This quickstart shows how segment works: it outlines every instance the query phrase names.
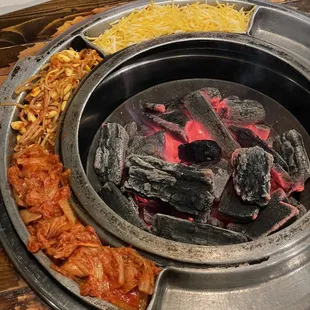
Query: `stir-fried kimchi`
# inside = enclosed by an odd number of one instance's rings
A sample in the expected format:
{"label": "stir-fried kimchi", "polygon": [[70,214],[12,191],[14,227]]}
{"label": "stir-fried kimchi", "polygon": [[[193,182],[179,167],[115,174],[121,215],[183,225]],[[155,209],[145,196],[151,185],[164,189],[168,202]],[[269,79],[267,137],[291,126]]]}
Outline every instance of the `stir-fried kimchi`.
{"label": "stir-fried kimchi", "polygon": [[144,258],[131,248],[113,248],[103,245],[92,227],[83,225],[75,216],[72,210],[69,199],[71,195],[69,183],[70,171],[64,168],[58,155],[53,154],[53,148],[55,141],[57,121],[70,95],[79,82],[92,67],[99,63],[101,59],[95,50],[84,50],[78,53],[70,49],[55,54],[40,72],[24,83],[16,92],[28,91],[25,105],[15,104],[20,108],[19,119],[11,124],[12,128],[18,131],[17,140],[12,165],[8,170],[8,178],[13,190],[15,200],[20,209],[20,214],[30,233],[28,250],[34,253],[42,249],[54,262],[53,269],[74,280],[80,285],[80,295],[96,297],[106,300],[126,310],[141,310],[146,308],[149,296],[153,294],[155,279],[160,270],[154,263]]}

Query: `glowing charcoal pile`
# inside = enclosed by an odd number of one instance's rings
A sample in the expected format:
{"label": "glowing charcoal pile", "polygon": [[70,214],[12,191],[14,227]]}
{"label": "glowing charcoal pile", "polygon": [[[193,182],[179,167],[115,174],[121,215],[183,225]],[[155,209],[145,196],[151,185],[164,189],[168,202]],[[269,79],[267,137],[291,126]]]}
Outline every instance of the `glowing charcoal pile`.
{"label": "glowing charcoal pile", "polygon": [[306,209],[291,195],[303,190],[310,173],[310,165],[302,137],[296,130],[292,129],[280,135],[275,134],[271,137],[269,128],[264,124],[265,110],[260,102],[232,96],[223,99],[219,91],[213,88],[204,88],[168,104],[159,104],[147,103],[142,106],[142,125],[138,127],[136,123],[130,123],[125,126],[115,123],[104,123],[101,128],[94,163],[95,171],[102,185],[99,195],[118,215],[139,228],[171,240],[202,245],[221,245],[245,242],[266,236],[288,225],[306,213]]}

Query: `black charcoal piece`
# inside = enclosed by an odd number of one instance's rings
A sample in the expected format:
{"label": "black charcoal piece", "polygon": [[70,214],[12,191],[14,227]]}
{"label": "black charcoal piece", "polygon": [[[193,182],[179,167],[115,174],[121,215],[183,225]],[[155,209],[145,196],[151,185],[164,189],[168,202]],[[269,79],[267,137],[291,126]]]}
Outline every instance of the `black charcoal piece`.
{"label": "black charcoal piece", "polygon": [[250,223],[246,224],[229,223],[226,228],[230,230],[242,233],[246,235],[249,239],[254,240],[259,238],[264,237],[281,228],[283,228],[294,220],[298,218],[299,213],[298,209],[288,202],[285,192],[281,189],[278,189],[272,193],[271,198],[267,206],[261,209],[258,215],[256,220]]}
{"label": "black charcoal piece", "polygon": [[234,189],[232,181],[229,183],[225,189],[219,204],[218,211],[222,214],[236,221],[244,223],[252,221],[256,219],[258,215],[259,211],[259,207],[257,205],[253,205],[245,204],[237,195]]}
{"label": "black charcoal piece", "polygon": [[168,131],[179,140],[183,142],[187,142],[187,137],[184,128],[177,123],[172,122],[167,120],[162,117],[164,116],[160,114],[160,115],[144,112],[143,114],[144,116],[147,120],[152,122],[157,126]]}
{"label": "black charcoal piece", "polygon": [[116,186],[112,183],[108,181],[102,188],[99,193],[100,196],[111,209],[121,217],[132,224],[143,230],[148,230],[148,229],[144,222],[140,219],[138,211],[133,203],[126,198]]}
{"label": "black charcoal piece", "polygon": [[200,93],[208,100],[217,99],[219,102],[222,98],[222,95],[218,89],[216,88],[209,87],[205,87],[205,88],[200,89]]}
{"label": "black charcoal piece", "polygon": [[129,137],[129,140],[128,145],[130,146],[137,134],[138,128],[137,129],[137,124],[134,122],[132,122],[128,124],[124,127]]}
{"label": "black charcoal piece", "polygon": [[128,135],[125,129],[120,125],[116,123],[107,123],[103,124],[100,130],[100,135],[98,141],[98,147],[95,154],[94,163],[94,167],[95,171],[99,178],[102,183],[111,182],[117,185],[121,184],[125,161],[125,157],[128,145],[129,139]]}
{"label": "black charcoal piece", "polygon": [[218,162],[220,159],[222,150],[215,141],[209,140],[198,140],[190,143],[182,144],[178,147],[178,156],[182,162],[188,162],[197,163],[206,162]]}
{"label": "black charcoal piece", "polygon": [[273,164],[273,157],[261,148],[257,146],[250,148],[242,148],[235,151],[232,156],[232,164],[234,169],[233,176],[234,186],[236,193],[240,196],[242,200],[248,203],[256,203],[261,206],[265,206],[270,198],[270,170]]}
{"label": "black charcoal piece", "polygon": [[274,149],[282,156],[287,163],[289,167],[289,174],[296,180],[303,183],[309,178],[310,174],[310,164],[309,160],[304,144],[302,136],[296,130],[292,129],[285,133],[276,137],[273,144]]}
{"label": "black charcoal piece", "polygon": [[143,108],[144,110],[158,113],[162,113],[166,112],[166,108],[164,104],[149,103],[145,103],[144,105],[143,103]]}
{"label": "black charcoal piece", "polygon": [[269,147],[269,146],[266,142],[261,139],[260,139],[254,132],[247,128],[243,128],[235,126],[229,126],[229,128],[236,137],[236,138],[239,143],[243,148],[247,148],[257,146],[261,147],[263,150],[269,153],[273,156],[274,160],[274,162],[280,165],[284,170],[288,171],[288,166],[286,162],[276,151]]}
{"label": "black charcoal piece", "polygon": [[219,201],[228,182],[232,174],[232,168],[230,164],[227,160],[223,159],[222,159],[217,163],[213,163],[209,164],[207,163],[203,163],[196,165],[197,168],[202,169],[211,169],[214,175],[213,179],[214,181],[214,196],[216,201]]}
{"label": "black charcoal piece", "polygon": [[194,218],[194,222],[197,223],[205,224],[209,224],[216,227],[220,227],[223,228],[224,226],[223,222],[216,218],[212,216],[211,215],[211,210],[206,211],[208,212],[202,212]]}
{"label": "black charcoal piece", "polygon": [[256,220],[248,226],[245,232],[246,236],[253,240],[266,236],[278,230],[282,227],[291,219],[298,216],[299,212],[297,208],[290,204],[282,201],[275,200],[271,198],[271,199],[267,206],[261,210]]}
{"label": "black charcoal piece", "polygon": [[135,192],[144,197],[153,198],[157,198],[172,205],[179,211],[195,215],[210,208],[212,205],[214,198],[213,192],[214,188],[213,175],[212,171],[208,169],[200,170],[194,167],[180,164],[169,163],[151,156],[144,156],[132,155],[126,158],[126,166],[128,169],[128,178],[124,184],[125,190]]}
{"label": "black charcoal piece", "polygon": [[224,155],[229,159],[234,151],[236,149],[240,147],[238,143],[234,139],[229,131],[220,119],[216,112],[212,107],[212,103],[201,95],[199,91],[195,91],[183,98],[183,102],[190,114],[193,119],[198,121],[202,124],[206,131],[212,134],[212,136],[221,148]]}
{"label": "black charcoal piece", "polygon": [[152,232],[157,235],[164,238],[180,242],[193,244],[204,245],[222,245],[235,244],[244,242],[248,241],[246,237],[242,234],[234,232],[207,224],[196,223],[186,220],[166,215],[160,214],[156,214],[153,219]]}
{"label": "black charcoal piece", "polygon": [[138,135],[135,137],[131,145],[128,150],[127,155],[133,154],[142,155],[146,155],[153,156],[159,158],[163,158],[164,154],[165,146],[165,131],[161,130],[151,135],[146,137]]}
{"label": "black charcoal piece", "polygon": [[263,106],[258,102],[254,100],[241,100],[237,97],[229,97],[222,100],[218,107],[217,111],[221,119],[225,121],[233,123],[248,124],[255,124],[261,122],[265,119],[265,111]]}

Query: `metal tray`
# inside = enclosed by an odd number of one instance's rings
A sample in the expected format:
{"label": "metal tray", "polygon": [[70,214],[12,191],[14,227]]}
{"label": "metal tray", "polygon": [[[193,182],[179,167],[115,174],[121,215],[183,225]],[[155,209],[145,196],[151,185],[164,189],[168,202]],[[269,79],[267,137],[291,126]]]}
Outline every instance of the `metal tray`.
{"label": "metal tray", "polygon": [[[198,247],[193,253],[191,248],[181,244],[174,247],[160,239],[159,249],[151,248],[143,234],[130,224],[121,222],[119,216],[107,212],[107,223],[96,223],[94,215],[79,204],[94,203],[87,194],[83,197],[75,197],[75,210],[82,220],[95,227],[100,236],[112,245],[119,246],[129,243],[140,249],[143,254],[166,266],[157,281],[156,291],[147,309],[194,309],[219,309],[288,309],[298,305],[298,309],[310,309],[310,300],[309,277],[304,276],[309,272],[309,238],[310,215],[306,216],[286,229],[268,238],[256,246],[252,243],[244,244],[237,247],[224,247],[217,249],[210,247]],[[114,55],[107,55],[87,40],[87,36],[93,36],[107,28],[109,23],[129,13],[134,9],[145,6],[149,1],[139,1],[91,17],[67,32],[45,47],[37,57],[30,57],[18,63],[7,78],[1,90],[0,101],[22,100],[22,95],[15,98],[14,91],[15,87],[28,77],[34,74],[48,59],[51,54],[70,46],[76,49],[87,47],[95,48],[101,55],[106,56],[106,61],[90,73],[75,93],[71,104],[65,116],[64,130],[68,130],[77,138],[78,124],[68,120],[80,118],[82,112],[78,115],[75,109],[84,105],[91,93],[101,81],[117,71],[138,61],[155,50],[178,44],[185,41],[189,46],[195,43],[204,44],[208,42],[235,44],[254,49],[260,54],[271,55],[292,69],[289,78],[298,77],[298,83],[307,91],[310,77],[309,58],[309,49],[310,45],[307,35],[310,29],[309,19],[306,15],[281,7],[267,4],[262,2],[227,1],[248,8],[257,5],[247,33],[242,35],[219,33],[178,35],[159,39],[130,47]],[[14,138],[9,124],[17,115],[16,108],[0,109],[1,129],[0,136],[4,142],[0,155],[0,171],[1,191],[4,203],[0,207],[2,212],[0,238],[7,252],[15,265],[33,288],[54,307],[60,309],[83,309],[90,306],[102,309],[117,309],[105,301],[79,296],[77,284],[49,269],[50,261],[42,252],[34,255],[27,253],[22,243],[27,244],[28,233],[18,213],[18,209],[11,195],[6,173],[11,158]],[[69,157],[72,152],[79,152],[74,138],[68,143],[59,144],[59,150],[63,157],[64,163],[73,169],[73,190],[76,194],[83,183],[90,192],[94,191],[89,185],[79,158],[73,161]],[[188,1],[174,1],[179,4],[191,3]],[[160,250],[164,248],[165,258]],[[157,1],[162,4],[169,1]],[[16,231],[22,242],[17,238]],[[117,226],[114,221],[122,225]]]}

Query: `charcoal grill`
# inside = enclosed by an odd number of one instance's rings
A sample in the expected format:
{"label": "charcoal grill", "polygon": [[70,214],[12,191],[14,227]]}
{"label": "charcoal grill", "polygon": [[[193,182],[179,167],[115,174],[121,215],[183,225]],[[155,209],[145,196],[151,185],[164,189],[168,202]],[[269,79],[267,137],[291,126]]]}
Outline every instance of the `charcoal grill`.
{"label": "charcoal grill", "polygon": [[[144,255],[165,267],[158,279],[155,292],[148,309],[264,309],[310,309],[310,242],[310,217],[309,213],[288,227],[268,237],[252,242],[226,246],[200,246],[175,242],[154,236],[135,227],[114,213],[99,197],[87,163],[92,141],[101,122],[118,111],[122,103],[136,96],[155,95],[149,89],[171,81],[180,80],[184,88],[176,90],[177,86],[172,87],[169,96],[179,95],[182,90],[197,88],[198,83],[237,83],[241,89],[280,103],[273,116],[275,120],[281,119],[299,130],[303,134],[309,154],[310,150],[308,116],[310,111],[310,44],[308,38],[310,23],[308,16],[287,9],[257,1],[249,2],[235,1],[236,6],[248,9],[257,4],[247,33],[241,34],[213,33],[197,33],[179,34],[160,38],[131,47],[110,56],[87,77],[75,93],[63,118],[59,129],[57,150],[61,156],[66,167],[72,170],[73,205],[81,221],[93,225],[100,237],[113,246],[130,244]],[[50,261],[43,253],[29,254],[24,246],[27,242],[28,233],[20,218],[8,184],[6,172],[11,159],[14,137],[10,129],[10,122],[16,115],[15,108],[6,108],[1,114],[1,137],[4,142],[1,150],[0,169],[2,201],[1,206],[0,235],[1,241],[11,260],[29,284],[55,309],[86,309],[90,307],[105,309],[117,309],[106,302],[79,296],[78,288],[74,282],[52,271],[49,267]],[[144,6],[146,2],[140,1],[95,16],[72,29],[46,47],[38,56],[28,58],[17,64],[2,88],[1,101],[12,101],[15,87],[41,67],[52,53],[71,46],[78,49],[88,46],[96,49],[103,55],[105,54],[86,39],[98,35],[111,22],[129,13],[132,9]],[[301,195],[301,200],[309,210],[309,184]],[[184,1],[174,1],[181,4],[188,3]],[[23,100],[21,95],[16,100]]]}

